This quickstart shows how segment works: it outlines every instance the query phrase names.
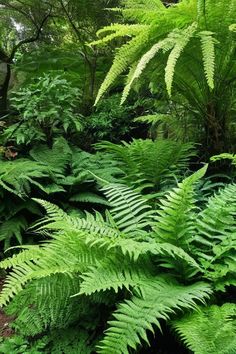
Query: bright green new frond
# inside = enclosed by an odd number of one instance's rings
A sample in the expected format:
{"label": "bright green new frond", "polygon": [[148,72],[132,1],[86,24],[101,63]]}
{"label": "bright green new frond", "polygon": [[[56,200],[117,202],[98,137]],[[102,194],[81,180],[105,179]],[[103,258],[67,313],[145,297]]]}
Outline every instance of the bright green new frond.
{"label": "bright green new frond", "polygon": [[150,263],[140,260],[139,262],[133,263],[131,261],[127,261],[127,259],[122,259],[122,257],[118,257],[117,259],[109,259],[102,263],[97,267],[92,267],[89,271],[85,273],[81,276],[82,280],[80,294],[90,295],[96,292],[110,290],[112,289],[116,292],[123,288],[130,289],[131,287],[138,286],[143,279],[150,278],[150,283],[153,276],[151,273],[153,269]]}
{"label": "bright green new frond", "polygon": [[25,249],[24,250],[17,254],[15,254],[8,258],[0,262],[0,268],[5,269],[13,268],[13,267],[21,265],[28,261],[36,259],[40,257],[41,253],[41,248],[38,246],[23,246],[21,247]]}
{"label": "bright green new frond", "polygon": [[215,45],[216,41],[213,37],[213,33],[208,31],[204,31],[197,33],[200,37],[201,45],[202,48],[203,62],[205,74],[209,87],[212,89],[214,88],[214,81],[215,61]]}
{"label": "bright green new frond", "polygon": [[193,313],[173,322],[174,327],[181,339],[191,351],[195,354],[232,354],[236,352],[236,305],[234,304],[227,303],[220,307],[215,305],[206,308],[202,308],[201,311]]}
{"label": "bright green new frond", "polygon": [[127,8],[141,8],[145,9],[156,10],[163,9],[164,7],[164,6],[161,0],[123,0],[123,2]]}
{"label": "bright green new frond", "polygon": [[102,188],[109,201],[112,207],[111,214],[117,226],[122,232],[127,233],[133,232],[137,234],[144,229],[149,225],[151,220],[150,215],[151,214],[150,207],[147,203],[145,199],[139,194],[135,192],[130,188],[124,185],[115,184],[111,184],[106,187]]}
{"label": "bright green new frond", "polygon": [[142,295],[135,295],[130,299],[119,305],[118,309],[113,315],[115,319],[109,322],[110,327],[106,332],[104,339],[100,342],[98,352],[102,354],[110,354],[111,352],[115,354],[129,354],[129,348],[136,349],[142,340],[149,343],[146,332],[150,331],[154,332],[154,327],[160,327],[160,319],[169,320],[170,315],[181,309],[195,309],[198,301],[202,302],[209,297],[211,290],[207,284],[203,283],[197,283],[187,286],[182,286],[168,279],[157,277],[155,280],[151,278],[151,281],[143,282],[142,287]]}
{"label": "bright green new frond", "polygon": [[156,223],[154,226],[154,230],[156,235],[156,239],[162,242],[168,242],[180,247],[187,251],[190,243],[193,241],[193,237],[195,234],[195,219],[196,215],[194,215],[195,208],[194,187],[200,178],[204,176],[207,168],[207,164],[206,166],[185,179],[184,181],[178,184],[178,187],[169,192],[166,198],[161,200],[161,208],[158,212],[158,216],[156,218]]}
{"label": "bright green new frond", "polygon": [[125,87],[122,95],[121,104],[124,103],[127,98],[133,83],[136,80],[140,77],[142,73],[145,69],[148,64],[155,56],[160,50],[167,51],[173,47],[173,42],[168,38],[165,39],[152,46],[152,48],[142,56],[131,78],[128,82]]}
{"label": "bright green new frond", "polygon": [[116,38],[123,37],[127,37],[128,38],[132,36],[136,36],[140,34],[140,31],[146,30],[147,26],[145,25],[138,25],[140,24],[131,25],[113,24],[111,25],[103,28],[98,31],[97,34],[100,38],[100,36],[105,34],[105,36],[100,39],[94,41],[89,44],[90,46],[97,45],[105,45],[109,42]]}
{"label": "bright green new frond", "polygon": [[96,264],[99,259],[104,256],[104,250],[100,248],[90,247],[83,241],[87,234],[83,231],[78,230],[73,232],[68,231],[63,233],[53,234],[53,238],[50,243],[46,242],[44,246],[40,248],[40,257],[36,251],[36,257],[34,258],[30,256],[28,250],[24,251],[27,252],[25,263],[21,260],[25,258],[23,254],[14,260],[14,266],[12,272],[8,275],[0,296],[0,304],[5,305],[12,297],[21,292],[26,283],[30,282],[35,279],[43,278],[57,274],[70,274],[81,272],[85,270],[89,267]]}
{"label": "bright green new frond", "polygon": [[114,82],[117,77],[126,70],[127,70],[129,66],[139,55],[140,49],[141,51],[144,45],[148,40],[149,36],[149,30],[147,26],[147,29],[141,31],[141,33],[135,37],[129,42],[121,47],[118,51],[115,58],[112,66],[100,88],[97,96],[95,104],[98,102],[103,95],[110,87]]}
{"label": "bright green new frond", "polygon": [[165,80],[168,94],[171,96],[172,87],[175,68],[178,59],[190,40],[193,36],[196,31],[197,27],[196,23],[194,23],[186,29],[181,31],[177,31],[177,30],[170,33],[168,37],[171,42],[175,44],[168,58],[167,63],[165,69]]}

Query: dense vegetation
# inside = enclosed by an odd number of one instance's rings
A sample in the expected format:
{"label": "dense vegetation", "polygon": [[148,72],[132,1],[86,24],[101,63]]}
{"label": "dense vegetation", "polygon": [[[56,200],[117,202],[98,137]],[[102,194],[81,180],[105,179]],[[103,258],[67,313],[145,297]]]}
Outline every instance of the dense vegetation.
{"label": "dense vegetation", "polygon": [[[150,0],[0,0],[1,29],[0,34],[0,208],[1,277],[0,306],[0,353],[107,354],[157,353],[164,354],[236,354],[236,266],[235,262],[236,240],[236,104],[236,0],[188,0],[172,1]],[[7,332],[2,324],[6,317],[11,329]]]}

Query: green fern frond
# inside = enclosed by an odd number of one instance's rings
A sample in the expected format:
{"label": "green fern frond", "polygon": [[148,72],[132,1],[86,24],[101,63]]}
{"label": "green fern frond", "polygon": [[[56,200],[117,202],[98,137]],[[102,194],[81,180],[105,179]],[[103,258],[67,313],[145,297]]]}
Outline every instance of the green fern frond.
{"label": "green fern frond", "polygon": [[197,33],[200,37],[201,45],[202,48],[203,62],[205,74],[209,87],[212,89],[214,88],[214,82],[215,62],[215,45],[216,41],[213,37],[213,33],[209,31],[204,31]]}
{"label": "green fern frond", "polygon": [[117,226],[122,232],[126,233],[134,232],[137,234],[148,226],[149,226],[151,218],[150,217],[152,213],[150,210],[150,207],[142,196],[135,192],[130,188],[124,185],[120,184],[110,184],[103,188],[104,193],[108,199],[112,207],[111,214]]}
{"label": "green fern frond", "polygon": [[157,240],[161,242],[167,242],[180,247],[187,251],[189,248],[189,244],[193,241],[193,237],[195,234],[195,216],[194,212],[196,208],[194,196],[194,187],[198,180],[203,177],[207,169],[207,165],[204,167],[185,179],[177,185],[179,186],[168,193],[166,198],[161,200],[161,208],[158,212],[158,216],[156,218],[156,223],[154,226],[154,230]]}
{"label": "green fern frond", "polygon": [[236,184],[229,184],[209,199],[205,209],[201,212],[197,221],[198,233],[199,237],[195,239],[202,244],[201,248],[205,245],[211,247],[214,242],[218,243],[224,240],[228,236],[232,236],[232,232],[236,226],[235,216],[236,216]]}
{"label": "green fern frond", "polygon": [[151,264],[147,262],[143,259],[138,262],[133,263],[119,257],[116,259],[108,259],[97,267],[90,268],[88,272],[84,273],[81,277],[83,281],[82,281],[81,285],[80,294],[90,295],[95,292],[104,291],[112,289],[117,293],[120,289],[125,288],[129,290],[131,287],[138,286],[142,279],[152,278],[151,270],[153,270]]}
{"label": "green fern frond", "polygon": [[[100,39],[94,41],[88,44],[91,46],[98,45],[105,45],[109,42],[116,38],[123,37],[127,36],[128,38],[132,36],[137,36],[142,31],[146,29],[146,25],[144,25],[136,24],[132,25],[112,24],[112,25],[105,27],[101,29],[97,32],[97,36],[101,37],[100,36],[105,34],[105,36]],[[109,33],[111,34],[106,34]]]}
{"label": "green fern frond", "polygon": [[215,305],[201,309],[201,311],[193,313],[173,322],[173,326],[186,346],[193,352],[196,354],[232,354],[236,352],[236,304],[225,303],[224,305],[220,307]]}
{"label": "green fern frond", "polygon": [[168,36],[169,40],[173,42],[174,46],[168,58],[167,63],[165,69],[165,80],[168,94],[171,96],[172,87],[175,68],[177,61],[179,58],[181,54],[195,33],[197,28],[197,25],[198,24],[194,23],[186,29],[181,31],[174,31],[170,34]]}
{"label": "green fern frond", "polygon": [[180,177],[187,168],[190,158],[195,155],[193,144],[183,144],[169,140],[161,140],[153,141],[148,139],[144,140],[138,139],[134,139],[130,144],[125,142],[121,145],[114,144],[110,142],[103,142],[96,145],[97,149],[102,150],[111,155],[112,159],[118,162],[122,171],[124,172],[123,181],[140,190],[144,189],[147,183],[153,190],[160,189],[160,185],[163,180],[168,180]]}
{"label": "green fern frond", "polygon": [[149,31],[148,27],[144,30],[138,35],[132,39],[128,43],[124,45],[119,49],[115,58],[112,66],[100,88],[96,99],[95,106],[106,91],[107,91],[114,82],[117,77],[126,70],[129,66],[137,57],[145,42],[147,42],[149,37]]}
{"label": "green fern frond", "polygon": [[53,239],[48,243],[41,247],[40,254],[43,257],[38,257],[38,253],[36,251],[36,257],[32,261],[31,254],[27,250],[26,261],[22,264],[23,254],[13,261],[15,265],[11,273],[7,277],[2,291],[0,295],[0,304],[5,305],[14,296],[22,291],[26,283],[28,283],[35,279],[43,278],[57,274],[70,274],[81,272],[85,270],[90,266],[95,265],[97,261],[103,257],[105,249],[88,247],[84,240],[86,237],[85,231],[80,231],[78,230],[73,232],[59,233],[52,234]]}
{"label": "green fern frond", "polygon": [[118,306],[118,310],[113,314],[114,320],[108,322],[110,326],[106,333],[104,338],[100,343],[98,347],[98,353],[105,354],[111,353],[118,354],[129,354],[128,347],[136,349],[142,340],[149,344],[146,331],[154,332],[154,326],[160,327],[160,319],[169,320],[171,315],[180,309],[195,309],[198,302],[203,302],[208,298],[211,293],[210,287],[204,283],[197,283],[187,286],[182,286],[168,279],[157,277],[150,282],[143,282],[142,286],[141,295],[134,295],[131,299],[126,301]]}
{"label": "green fern frond", "polygon": [[5,269],[13,268],[13,267],[21,265],[28,261],[33,260],[39,258],[41,254],[41,250],[39,246],[33,245],[35,246],[31,246],[27,245],[29,246],[23,246],[21,247],[25,249],[17,254],[13,254],[11,257],[7,258],[0,262],[0,268]]}
{"label": "green fern frond", "polygon": [[138,64],[132,76],[126,85],[123,91],[121,102],[121,104],[123,104],[127,98],[133,84],[133,82],[139,78],[145,69],[148,64],[155,56],[160,50],[166,51],[170,50],[173,46],[173,42],[168,38],[167,38],[153,45],[151,49],[143,55]]}
{"label": "green fern frond", "polygon": [[23,215],[17,215],[3,222],[0,226],[0,241],[4,240],[4,249],[6,250],[10,245],[11,238],[15,237],[19,244],[22,244],[22,233],[26,230],[28,226],[28,222],[27,221]]}
{"label": "green fern frond", "polygon": [[[116,225],[112,220],[112,215],[109,216],[109,222],[106,222],[101,214],[97,211],[94,215],[90,213],[86,212],[84,218],[74,217],[67,214],[61,209],[55,205],[43,200],[37,199],[33,199],[37,202],[43,206],[47,212],[46,218],[41,220],[34,224],[33,229],[37,229],[38,232],[42,232],[46,230],[66,230],[71,232],[82,231],[86,231],[94,235],[101,237],[107,236],[112,237],[117,237],[120,233]],[[106,214],[108,217],[108,212]]]}
{"label": "green fern frond", "polygon": [[98,204],[103,205],[110,206],[109,202],[106,199],[99,195],[91,192],[82,192],[72,196],[69,200],[73,202],[80,202],[85,203]]}
{"label": "green fern frond", "polygon": [[33,336],[43,332],[48,329],[65,328],[76,319],[87,312],[88,301],[86,305],[85,299],[81,298],[80,300],[71,298],[71,295],[80,290],[80,282],[78,276],[71,277],[65,274],[58,274],[53,276],[47,277],[33,282],[24,289],[11,303],[7,308],[7,313],[11,315],[13,314],[18,317],[14,322],[14,326],[22,334],[29,336]]}

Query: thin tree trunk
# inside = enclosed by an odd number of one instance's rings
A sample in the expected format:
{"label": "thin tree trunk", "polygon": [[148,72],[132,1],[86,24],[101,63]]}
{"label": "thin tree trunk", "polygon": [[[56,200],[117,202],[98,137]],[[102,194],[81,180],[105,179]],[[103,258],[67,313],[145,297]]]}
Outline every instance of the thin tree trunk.
{"label": "thin tree trunk", "polygon": [[4,116],[8,111],[8,93],[9,85],[11,77],[11,65],[9,64],[7,64],[7,70],[5,78],[2,86],[0,90],[0,117]]}

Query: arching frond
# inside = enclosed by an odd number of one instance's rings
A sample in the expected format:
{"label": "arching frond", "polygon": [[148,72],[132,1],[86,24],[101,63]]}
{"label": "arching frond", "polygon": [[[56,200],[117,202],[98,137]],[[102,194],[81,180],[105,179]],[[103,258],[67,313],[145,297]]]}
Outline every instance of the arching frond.
{"label": "arching frond", "polygon": [[151,49],[143,55],[143,56],[140,60],[131,78],[126,85],[123,91],[121,102],[121,104],[123,104],[127,98],[131,88],[134,81],[140,77],[142,73],[145,69],[148,64],[155,56],[160,50],[166,51],[170,50],[173,46],[173,41],[172,41],[168,38],[167,38],[153,45]]}
{"label": "arching frond", "polygon": [[166,199],[161,199],[161,208],[156,219],[156,223],[154,226],[154,230],[156,235],[156,239],[162,242],[168,242],[183,248],[184,250],[188,250],[189,244],[193,241],[193,237],[195,234],[195,217],[194,213],[195,209],[194,186],[199,179],[204,176],[207,168],[207,165],[182,181],[178,186],[178,187],[169,192]]}
{"label": "arching frond", "polygon": [[196,354],[228,354],[236,352],[236,325],[235,321],[236,311],[236,305],[232,303],[226,303],[220,307],[215,305],[207,307],[173,322],[174,327],[181,339],[190,350]]}
{"label": "arching frond", "polygon": [[203,59],[204,69],[208,85],[212,90],[214,87],[214,81],[215,61],[215,45],[216,41],[213,37],[213,33],[209,31],[203,31],[199,33],[201,43]]}
{"label": "arching frond", "polygon": [[179,58],[184,49],[196,31],[197,27],[196,23],[194,23],[186,29],[181,31],[173,31],[168,37],[173,40],[174,44],[174,46],[168,58],[167,63],[165,69],[165,80],[168,94],[171,96],[172,87],[175,68],[177,61]]}
{"label": "arching frond", "polygon": [[126,70],[133,61],[138,57],[140,50],[147,41],[149,36],[149,32],[148,28],[144,30],[139,34],[131,40],[131,41],[124,45],[118,50],[112,66],[100,88],[97,96],[95,104],[98,102],[103,95],[110,87],[114,82],[117,77]]}
{"label": "arching frond", "polygon": [[110,327],[106,332],[104,339],[99,343],[98,352],[102,354],[114,353],[115,354],[129,354],[128,347],[136,349],[142,340],[148,343],[147,331],[154,331],[155,326],[160,327],[160,319],[169,320],[171,315],[180,309],[191,309],[196,308],[197,302],[202,302],[209,297],[211,290],[207,284],[202,283],[198,283],[188,286],[182,286],[170,280],[164,278],[156,277],[156,279],[151,279],[151,282],[143,282],[141,292],[142,295],[135,295],[130,299],[119,305],[118,309],[113,315],[115,319],[109,322]]}

